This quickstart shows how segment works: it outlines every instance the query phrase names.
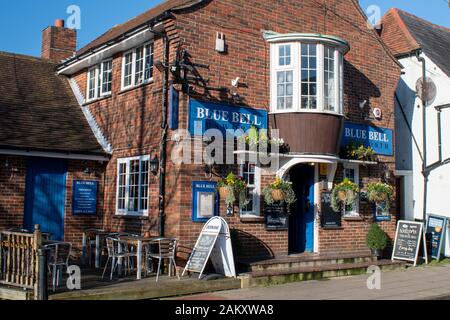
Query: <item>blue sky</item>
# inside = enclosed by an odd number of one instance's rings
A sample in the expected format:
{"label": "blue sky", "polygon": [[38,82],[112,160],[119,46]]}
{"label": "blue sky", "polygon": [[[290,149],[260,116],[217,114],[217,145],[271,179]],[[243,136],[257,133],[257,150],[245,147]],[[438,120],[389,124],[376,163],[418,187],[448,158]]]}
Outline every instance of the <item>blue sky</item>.
{"label": "blue sky", "polygon": [[[40,55],[41,37],[42,30],[53,23],[56,18],[68,19],[69,15],[65,12],[69,6],[75,4],[81,8],[81,28],[78,32],[78,48],[83,46],[113,26],[123,22],[141,13],[163,0],[38,0],[0,0],[0,51],[6,51],[38,56]],[[365,12],[370,5],[379,5],[382,14],[391,7],[397,7],[417,15],[438,24],[450,27],[450,10],[446,0],[359,0]]]}

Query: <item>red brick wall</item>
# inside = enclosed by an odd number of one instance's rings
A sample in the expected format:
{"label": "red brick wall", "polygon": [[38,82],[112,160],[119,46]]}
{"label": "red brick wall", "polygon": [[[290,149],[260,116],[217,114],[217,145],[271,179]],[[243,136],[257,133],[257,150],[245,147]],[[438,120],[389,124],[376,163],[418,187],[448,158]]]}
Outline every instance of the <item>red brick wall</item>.
{"label": "red brick wall", "polygon": [[41,57],[55,62],[59,62],[72,56],[76,50],[76,30],[69,29],[60,27],[51,26],[44,30],[42,36],[42,42]]}

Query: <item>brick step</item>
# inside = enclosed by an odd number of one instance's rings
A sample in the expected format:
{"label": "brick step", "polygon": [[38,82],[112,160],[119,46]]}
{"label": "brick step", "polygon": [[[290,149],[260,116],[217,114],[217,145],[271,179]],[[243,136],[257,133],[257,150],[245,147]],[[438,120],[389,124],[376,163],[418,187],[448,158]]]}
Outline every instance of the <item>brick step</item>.
{"label": "brick step", "polygon": [[377,266],[384,271],[406,268],[406,263],[397,261],[385,260],[380,260],[378,261],[356,263],[352,263],[334,264],[305,267],[286,269],[270,270],[254,271],[249,273],[251,286],[257,286],[276,285],[291,282],[314,280],[318,280],[326,278],[367,274],[367,269],[371,266]]}
{"label": "brick step", "polygon": [[319,255],[304,255],[283,257],[279,257],[274,259],[252,262],[240,262],[244,267],[244,269],[250,272],[285,270],[300,268],[317,267],[327,265],[336,265],[362,263],[372,263],[378,260],[370,254],[357,254],[353,253],[351,254]]}

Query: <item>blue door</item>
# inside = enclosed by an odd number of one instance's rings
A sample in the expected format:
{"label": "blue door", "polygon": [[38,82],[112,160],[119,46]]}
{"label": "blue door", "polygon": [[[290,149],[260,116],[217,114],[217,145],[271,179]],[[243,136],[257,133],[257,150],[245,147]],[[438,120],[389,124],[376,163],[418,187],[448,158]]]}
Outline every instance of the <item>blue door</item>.
{"label": "blue door", "polygon": [[315,209],[314,204],[314,185],[315,167],[308,165],[300,165],[290,170],[290,176],[293,187],[297,197],[297,202],[290,217],[289,228],[289,249],[290,253],[314,252],[314,213]]}
{"label": "blue door", "polygon": [[25,201],[25,208],[24,227],[29,230],[34,230],[34,225],[39,224],[43,232],[51,232],[53,240],[64,240],[64,220],[66,193],[67,164],[65,160],[45,158],[28,158],[27,165],[27,171]]}

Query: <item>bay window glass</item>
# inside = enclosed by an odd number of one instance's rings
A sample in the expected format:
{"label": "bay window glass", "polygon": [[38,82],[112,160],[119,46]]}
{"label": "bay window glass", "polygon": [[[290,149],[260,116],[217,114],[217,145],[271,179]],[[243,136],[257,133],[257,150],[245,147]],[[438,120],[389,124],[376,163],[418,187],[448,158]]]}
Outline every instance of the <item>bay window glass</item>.
{"label": "bay window glass", "polygon": [[325,85],[324,94],[324,109],[330,111],[335,111],[336,105],[335,82],[335,70],[334,49],[326,46],[324,52],[324,87]]}
{"label": "bay window glass", "polygon": [[293,71],[278,71],[277,74],[277,109],[279,110],[288,109],[292,109],[293,105]]}
{"label": "bay window glass", "polygon": [[287,66],[291,65],[291,46],[289,45],[281,45],[279,48],[279,66]]}
{"label": "bay window glass", "polygon": [[301,47],[301,109],[317,109],[317,44],[302,44]]}
{"label": "bay window glass", "polygon": [[148,211],[149,189],[149,156],[144,156],[140,157],[128,158],[118,160],[117,200],[117,214],[122,215],[147,215]]}

